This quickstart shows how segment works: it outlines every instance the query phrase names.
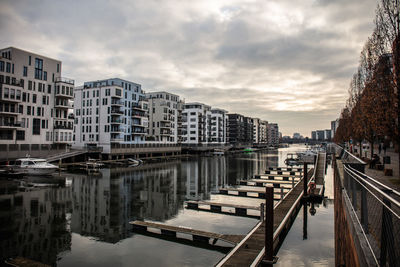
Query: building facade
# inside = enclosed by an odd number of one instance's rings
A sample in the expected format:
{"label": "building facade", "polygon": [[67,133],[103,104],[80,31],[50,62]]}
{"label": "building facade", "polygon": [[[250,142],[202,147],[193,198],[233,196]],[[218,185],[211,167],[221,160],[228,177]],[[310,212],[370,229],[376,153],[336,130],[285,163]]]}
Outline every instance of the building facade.
{"label": "building facade", "polygon": [[227,111],[222,109],[215,108],[211,108],[211,143],[216,144],[223,144],[227,143],[227,125],[228,121],[227,116]]}
{"label": "building facade", "polygon": [[74,113],[75,117],[74,138],[74,146],[79,147],[101,147],[104,153],[110,153],[112,144],[135,144],[144,143],[148,127],[148,105],[141,88],[140,84],[135,83],[117,78],[89,82],[85,82],[83,86],[75,88],[75,92]]}
{"label": "building facade", "polygon": [[178,118],[181,111],[182,105],[180,105],[180,99],[178,95],[177,95],[162,91],[163,92],[156,92],[146,93],[146,99],[149,105],[149,133],[147,137],[147,141],[152,141],[160,143],[178,143],[178,125],[179,127]]}
{"label": "building facade", "polygon": [[245,135],[244,120],[244,116],[239,114],[228,114],[228,140],[230,144],[240,144],[245,142]]}
{"label": "building facade", "polygon": [[73,142],[73,123],[72,106],[74,81],[73,80],[62,77],[62,62],[54,59],[12,47],[0,49],[0,144],[7,144],[15,146],[18,150],[45,149],[55,146],[62,149]]}
{"label": "building facade", "polygon": [[268,145],[275,146],[279,145],[279,128],[277,123],[268,123]]}
{"label": "building facade", "polygon": [[202,103],[195,102],[191,103],[187,103],[183,105],[182,120],[182,143],[189,144],[208,144],[211,140],[211,107]]}

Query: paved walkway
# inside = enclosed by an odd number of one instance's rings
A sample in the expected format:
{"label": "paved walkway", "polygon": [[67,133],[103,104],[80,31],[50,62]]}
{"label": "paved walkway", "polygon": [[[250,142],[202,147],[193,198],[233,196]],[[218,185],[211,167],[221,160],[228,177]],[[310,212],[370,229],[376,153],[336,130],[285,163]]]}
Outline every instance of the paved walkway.
{"label": "paved walkway", "polygon": [[[387,149],[386,154],[385,154],[382,149],[381,153],[379,153],[378,146],[375,147],[374,148],[374,154],[375,154],[379,155],[381,163],[382,161],[383,163],[383,156],[389,156],[390,158],[390,164],[385,164],[385,168],[388,169],[392,169],[393,171],[393,176],[386,176],[384,175],[384,171],[381,171],[373,169],[369,169],[369,168],[368,164],[365,169],[365,173],[369,176],[374,178],[379,181],[394,189],[400,191],[399,165],[399,154],[394,152],[394,148],[391,148]],[[368,158],[370,158],[370,153],[368,150]]]}

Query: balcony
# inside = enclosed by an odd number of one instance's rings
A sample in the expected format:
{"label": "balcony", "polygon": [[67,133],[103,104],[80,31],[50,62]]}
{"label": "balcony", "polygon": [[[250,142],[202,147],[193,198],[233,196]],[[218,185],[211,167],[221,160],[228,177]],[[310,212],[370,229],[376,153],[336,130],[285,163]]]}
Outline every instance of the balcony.
{"label": "balcony", "polygon": [[111,111],[111,115],[119,115],[117,116],[122,115],[124,114],[124,112],[117,108],[112,108]]}
{"label": "balcony", "polygon": [[160,131],[160,135],[167,136],[171,135],[171,131],[167,131],[163,130],[165,131]]}
{"label": "balcony", "polygon": [[142,111],[146,111],[147,110],[143,108],[140,104],[134,103],[132,105],[132,110]]}
{"label": "balcony", "polygon": [[68,78],[62,77],[57,77],[55,80],[56,83],[66,83],[64,84],[74,85],[74,80]]}
{"label": "balcony", "polygon": [[3,101],[11,102],[16,103],[20,103],[21,101],[21,94],[17,95],[13,94],[15,95],[9,94],[2,94],[1,90],[0,92],[0,100]]}
{"label": "balcony", "polygon": [[0,121],[0,128],[5,129],[13,129],[20,128],[24,126],[22,122],[8,122]]}
{"label": "balcony", "polygon": [[11,106],[5,105],[4,106],[0,105],[0,114],[15,115],[19,115],[20,113],[19,114],[18,110],[15,105],[9,105]]}
{"label": "balcony", "polygon": [[68,102],[67,100],[61,101],[60,99],[56,99],[56,103],[54,105],[55,108],[66,109],[72,109],[72,107]]}
{"label": "balcony", "polygon": [[160,123],[160,128],[167,128],[167,129],[171,128],[171,124],[169,123]]}
{"label": "balcony", "polygon": [[137,118],[142,117],[146,117],[146,113],[143,111],[133,111],[132,113],[132,117],[139,117]]}
{"label": "balcony", "polygon": [[122,100],[113,98],[111,100],[111,106],[123,106],[124,104],[124,102]]}
{"label": "balcony", "polygon": [[132,132],[133,135],[143,135],[147,134],[144,128],[134,128]]}
{"label": "balcony", "polygon": [[73,130],[73,125],[54,125],[54,127],[52,128],[57,129],[72,130]]}
{"label": "balcony", "polygon": [[120,142],[124,141],[124,140],[123,136],[116,135],[112,135],[110,139],[111,142]]}
{"label": "balcony", "polygon": [[144,127],[146,126],[142,125],[143,124],[139,121],[133,121],[132,124],[132,126],[137,127]]}
{"label": "balcony", "polygon": [[123,133],[124,131],[122,127],[111,127],[111,133]]}
{"label": "balcony", "polygon": [[119,119],[112,119],[111,122],[111,124],[122,124],[123,122],[123,120]]}

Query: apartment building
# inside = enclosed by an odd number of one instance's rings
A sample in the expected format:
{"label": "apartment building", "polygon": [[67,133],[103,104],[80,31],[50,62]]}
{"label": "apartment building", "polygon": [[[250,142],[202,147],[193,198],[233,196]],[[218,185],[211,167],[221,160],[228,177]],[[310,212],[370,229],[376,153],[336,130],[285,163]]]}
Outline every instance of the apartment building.
{"label": "apartment building", "polygon": [[182,120],[182,143],[189,144],[207,144],[211,139],[211,107],[202,103],[195,102],[191,103],[187,103],[183,105]]}
{"label": "apartment building", "polygon": [[160,143],[178,143],[178,126],[181,126],[178,122],[178,118],[182,111],[182,106],[180,103],[180,99],[178,95],[173,94],[163,91],[158,92],[154,92],[146,93],[146,100],[148,101],[149,113],[149,133],[147,137],[147,141],[152,141]]}
{"label": "apartment building", "polygon": [[73,125],[72,105],[74,81],[62,77],[62,61],[12,47],[0,49],[0,144],[8,145],[8,149],[22,151],[38,150],[54,148],[62,149],[72,143]]}
{"label": "apartment building", "polygon": [[254,135],[254,129],[253,118],[249,117],[244,117],[244,125],[245,139],[245,143],[249,144],[249,145],[253,143]]}
{"label": "apartment building", "polygon": [[228,114],[228,139],[230,144],[237,144],[244,143],[245,141],[244,117],[243,115],[237,114]]}
{"label": "apartment building", "polygon": [[268,143],[268,139],[267,130],[268,121],[260,120],[259,125],[260,132],[259,133],[259,143],[263,144],[267,144]]}
{"label": "apartment building", "polygon": [[253,143],[255,144],[259,144],[260,142],[260,138],[261,134],[260,129],[260,124],[261,120],[258,118],[253,118]]}
{"label": "apartment building", "polygon": [[142,91],[141,85],[136,83],[117,78],[87,82],[85,82],[83,86],[75,88],[75,93],[74,112],[75,116],[74,139],[74,147],[101,147],[105,154],[110,153],[113,144],[133,144],[144,143],[148,127],[148,104]]}
{"label": "apartment building", "polygon": [[227,111],[222,109],[215,108],[211,108],[211,143],[218,144],[223,144],[227,143],[227,125],[228,121],[227,116]]}
{"label": "apartment building", "polygon": [[268,129],[267,127],[268,135],[268,145],[276,146],[279,145],[279,128],[277,123],[268,123]]}

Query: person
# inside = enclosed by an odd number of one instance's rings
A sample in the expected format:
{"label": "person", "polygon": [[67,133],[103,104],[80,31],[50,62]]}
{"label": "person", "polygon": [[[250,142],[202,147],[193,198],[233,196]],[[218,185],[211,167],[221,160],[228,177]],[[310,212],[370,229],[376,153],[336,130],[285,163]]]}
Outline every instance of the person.
{"label": "person", "polygon": [[386,147],[387,149],[385,142],[383,145],[383,149],[385,156],[386,154]]}
{"label": "person", "polygon": [[382,146],[380,142],[379,144],[379,148],[378,146],[379,154],[381,154]]}
{"label": "person", "polygon": [[378,155],[376,154],[374,154],[372,159],[369,164],[369,168],[371,169],[375,169],[376,164],[379,164],[380,163],[380,159]]}

